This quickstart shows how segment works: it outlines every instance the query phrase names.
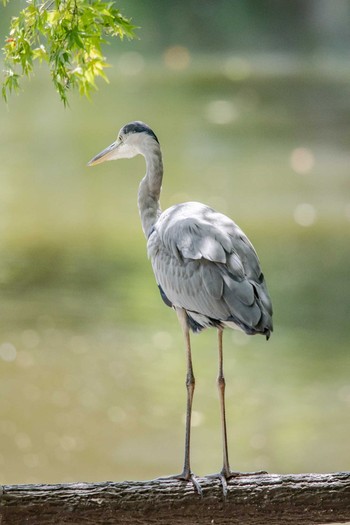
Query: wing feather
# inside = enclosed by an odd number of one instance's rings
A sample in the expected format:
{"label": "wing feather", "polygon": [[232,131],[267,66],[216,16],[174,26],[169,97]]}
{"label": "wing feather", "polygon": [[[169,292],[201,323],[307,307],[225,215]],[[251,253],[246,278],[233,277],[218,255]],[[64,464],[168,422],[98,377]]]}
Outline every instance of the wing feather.
{"label": "wing feather", "polygon": [[161,214],[148,241],[148,252],[157,282],[173,306],[183,307],[197,322],[208,325],[212,321],[228,323],[233,320],[248,333],[269,333],[272,328],[272,307],[257,255],[249,240],[238,226],[227,217],[200,203],[185,203],[170,208]]}

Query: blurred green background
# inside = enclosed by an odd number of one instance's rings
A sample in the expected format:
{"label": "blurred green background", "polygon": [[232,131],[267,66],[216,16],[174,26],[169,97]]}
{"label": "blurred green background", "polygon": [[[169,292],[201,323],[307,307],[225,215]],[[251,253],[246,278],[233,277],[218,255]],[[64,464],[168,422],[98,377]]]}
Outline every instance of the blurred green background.
{"label": "blurred green background", "polygon": [[[162,208],[186,200],[201,200],[234,218],[252,240],[259,254],[275,308],[275,331],[267,344],[264,339],[226,330],[224,339],[229,443],[232,468],[239,470],[265,469],[271,472],[331,471],[350,470],[350,355],[349,350],[350,318],[350,2],[346,0],[321,1],[153,1],[129,0],[120,5],[140,28],[138,41],[119,43],[107,48],[110,84],[101,84],[91,103],[72,95],[70,109],[63,109],[43,67],[30,82],[24,82],[24,92],[1,105],[0,262],[1,310],[0,343],[0,483],[54,482],[141,479],[179,472],[182,467],[185,401],[185,355],[181,333],[175,314],[162,303],[148,262],[136,204],[137,187],[145,169],[142,157],[87,169],[87,161],[116,138],[120,126],[137,118],[152,126],[162,143],[165,168]],[[222,454],[216,380],[217,359],[215,331],[209,330],[193,338],[194,367],[197,383],[194,403],[192,468],[199,475],[220,470]],[[16,13],[20,2],[1,9],[0,28],[3,37],[11,12]]]}

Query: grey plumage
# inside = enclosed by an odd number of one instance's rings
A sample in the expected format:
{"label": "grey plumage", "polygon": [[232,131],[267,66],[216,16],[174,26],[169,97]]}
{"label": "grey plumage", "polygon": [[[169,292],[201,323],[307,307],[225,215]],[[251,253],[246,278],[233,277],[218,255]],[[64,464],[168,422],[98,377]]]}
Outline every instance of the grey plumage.
{"label": "grey plumage", "polygon": [[[249,334],[261,333],[269,337],[272,326],[272,307],[256,253],[251,243],[239,227],[225,215],[215,212],[212,208],[196,202],[189,202],[171,207],[160,215],[148,240],[148,252],[156,279],[172,306],[184,308],[188,316],[196,323],[197,331],[208,326],[237,327]],[[189,327],[195,328],[192,322]]]}
{"label": "grey plumage", "polygon": [[219,371],[217,382],[220,399],[223,444],[223,467],[219,475],[225,495],[227,491],[227,480],[239,474],[231,471],[228,456],[224,393],[225,383],[223,372],[222,332],[225,327],[242,329],[247,335],[262,334],[268,339],[272,330],[272,305],[257,255],[251,243],[243,232],[231,219],[207,206],[196,201],[176,205],[162,212],[159,203],[163,174],[162,154],[157,136],[147,125],[139,121],[134,121],[121,128],[117,140],[91,160],[89,165],[121,158],[130,158],[140,154],[146,158],[146,174],[139,185],[138,204],[142,226],[147,242],[148,253],[161,296],[166,305],[173,307],[176,311],[185,337],[187,357],[187,374],[186,378],[187,396],[185,455],[183,470],[178,479],[191,480],[197,492],[201,494],[200,485],[190,470],[190,435],[192,404],[195,383],[192,364],[189,330],[196,332],[208,327],[216,327],[218,331]]}

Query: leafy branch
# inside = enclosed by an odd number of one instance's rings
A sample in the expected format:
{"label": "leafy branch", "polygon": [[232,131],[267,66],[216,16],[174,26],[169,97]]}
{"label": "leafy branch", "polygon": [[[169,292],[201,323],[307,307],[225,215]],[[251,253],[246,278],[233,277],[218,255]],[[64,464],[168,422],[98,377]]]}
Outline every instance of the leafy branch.
{"label": "leafy branch", "polygon": [[[81,95],[89,97],[91,91],[97,89],[96,82],[98,76],[108,81],[105,70],[108,65],[102,53],[102,45],[107,42],[107,37],[133,38],[135,26],[114,6],[114,2],[106,2],[102,0],[27,0],[27,6],[17,16],[12,18],[9,33],[3,48],[5,69],[2,90],[2,95],[6,102],[11,92],[19,90],[21,78],[32,75],[35,61],[48,63],[53,83],[64,105],[68,103],[67,91],[72,88],[78,89]],[[4,7],[11,0],[2,0]]]}

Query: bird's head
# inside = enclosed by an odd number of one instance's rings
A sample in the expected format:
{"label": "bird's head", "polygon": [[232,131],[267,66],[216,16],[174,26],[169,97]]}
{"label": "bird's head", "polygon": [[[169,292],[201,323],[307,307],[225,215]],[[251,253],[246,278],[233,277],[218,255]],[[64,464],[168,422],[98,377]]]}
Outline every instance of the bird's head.
{"label": "bird's head", "polygon": [[134,121],[123,126],[119,131],[117,140],[95,156],[89,161],[88,166],[92,166],[108,160],[112,160],[124,158],[131,158],[139,154],[145,155],[148,149],[156,144],[159,144],[158,140],[151,128],[142,122],[138,121]]}

